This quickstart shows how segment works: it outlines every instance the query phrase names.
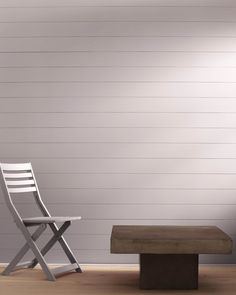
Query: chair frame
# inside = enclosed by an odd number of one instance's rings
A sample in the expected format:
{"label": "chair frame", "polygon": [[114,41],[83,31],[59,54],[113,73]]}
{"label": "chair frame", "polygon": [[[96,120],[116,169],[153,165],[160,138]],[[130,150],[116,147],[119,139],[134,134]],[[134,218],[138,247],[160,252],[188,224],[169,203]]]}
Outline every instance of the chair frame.
{"label": "chair frame", "polygon": [[[43,202],[41,198],[35,177],[33,171],[31,163],[10,164],[4,163],[0,163],[0,167],[1,173],[0,182],[4,197],[8,208],[13,217],[15,223],[22,233],[26,241],[24,245],[4,270],[1,275],[8,275],[12,272],[24,268],[34,268],[39,263],[46,276],[49,281],[55,281],[57,276],[64,274],[73,270],[79,273],[82,273],[80,266],[73,253],[69,247],[63,235],[65,231],[71,224],[71,220],[81,219],[81,217],[52,217]],[[29,219],[31,218],[22,219],[12,200],[11,193],[21,193],[23,192],[32,192],[36,202],[43,216],[36,218]],[[57,241],[59,242],[66,255],[70,262],[68,265],[52,269],[49,268],[44,258],[46,254],[53,246]],[[41,250],[37,246],[36,241],[46,229],[48,224],[54,234],[51,238]],[[32,261],[30,261],[19,263],[23,257],[31,249],[35,257]],[[36,226],[37,228],[32,235],[28,229],[28,227]],[[55,222],[64,222],[59,229]]]}

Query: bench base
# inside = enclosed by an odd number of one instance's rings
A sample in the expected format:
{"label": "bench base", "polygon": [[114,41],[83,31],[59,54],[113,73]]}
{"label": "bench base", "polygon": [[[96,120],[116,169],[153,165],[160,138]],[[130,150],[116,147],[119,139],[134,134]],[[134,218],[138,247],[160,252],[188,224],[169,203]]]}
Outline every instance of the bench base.
{"label": "bench base", "polygon": [[198,254],[140,254],[140,289],[198,289]]}

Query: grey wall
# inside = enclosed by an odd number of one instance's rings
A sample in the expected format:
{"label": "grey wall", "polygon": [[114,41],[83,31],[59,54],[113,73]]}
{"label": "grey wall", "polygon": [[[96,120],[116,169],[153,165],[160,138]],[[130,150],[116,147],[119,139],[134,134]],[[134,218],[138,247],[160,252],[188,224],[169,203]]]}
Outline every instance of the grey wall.
{"label": "grey wall", "polygon": [[[117,262],[137,262],[136,256],[109,255],[109,239],[112,224],[161,224],[218,225],[235,239],[236,235],[236,22],[236,2],[228,0],[4,0],[0,0],[0,162],[32,161],[43,197],[53,214],[82,215],[83,221],[72,225],[67,237],[80,262],[100,263]],[[1,195],[0,204],[0,261],[5,262],[9,260],[23,241],[8,213]],[[203,262],[236,263],[236,256],[213,256],[202,257]],[[31,198],[24,198],[19,206],[27,216],[34,214]],[[48,259],[52,262],[64,262],[58,246]]]}

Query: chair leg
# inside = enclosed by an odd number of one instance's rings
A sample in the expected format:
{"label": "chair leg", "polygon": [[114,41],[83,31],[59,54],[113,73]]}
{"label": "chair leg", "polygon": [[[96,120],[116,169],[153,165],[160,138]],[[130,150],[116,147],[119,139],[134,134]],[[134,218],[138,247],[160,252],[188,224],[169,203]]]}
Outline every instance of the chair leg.
{"label": "chair leg", "polygon": [[[53,236],[41,250],[41,254],[44,256],[54,245],[60,238],[61,236],[70,225],[70,222],[65,222]],[[32,262],[31,267],[33,268],[38,264],[38,260],[35,258]]]}
{"label": "chair leg", "polygon": [[73,253],[69,247],[65,239],[63,238],[65,237],[62,237],[58,240],[65,253],[69,260],[73,265],[75,262],[78,267],[74,270],[77,271],[75,272],[82,273],[82,269],[81,269],[79,264]]}
{"label": "chair leg", "polygon": [[[50,270],[43,256],[52,248],[54,244],[58,241],[63,249],[71,264],[60,269],[55,270],[55,274],[58,274],[69,271],[74,270],[77,272],[82,272],[80,266],[62,235],[69,226],[70,226],[71,222],[67,221],[59,228],[54,224],[49,224],[54,234],[53,236],[42,249],[41,252],[38,248],[35,242],[45,229],[46,225],[42,223],[32,236],[25,226],[20,226],[21,230],[24,235],[27,242],[21,249],[7,267],[2,274],[7,275],[12,271],[23,267],[34,268],[39,262],[48,280],[55,281],[55,277],[54,272]],[[26,253],[29,249],[34,253],[35,257],[32,261],[25,263],[21,263],[23,264],[17,266],[18,263]]]}
{"label": "chair leg", "polygon": [[[82,273],[82,271],[79,264],[74,255],[63,236],[61,236],[58,240],[58,241],[63,249],[66,255],[71,263],[72,264],[76,264],[78,266],[75,270],[76,272],[81,273]],[[49,225],[54,233],[55,235],[58,231],[58,227],[54,224],[49,224]]]}
{"label": "chair leg", "polygon": [[[2,275],[9,275],[17,266],[17,265],[19,262],[27,252],[30,248],[29,244],[27,242],[20,250],[13,259],[4,270],[2,273]],[[36,241],[46,228],[46,225],[41,224],[38,228],[33,234],[31,237],[32,240],[35,241]],[[25,266],[30,266],[31,264],[31,262],[27,263],[26,262]],[[23,263],[22,266],[24,265]]]}
{"label": "chair leg", "polygon": [[38,247],[32,238],[29,232],[25,226],[21,226],[22,233],[23,233],[28,244],[30,248],[34,254],[46,276],[49,281],[55,281],[56,279],[55,277],[49,268],[45,260]]}
{"label": "chair leg", "polygon": [[[52,225],[54,225],[53,228],[54,235],[43,248],[42,247],[41,253],[43,256],[48,252],[57,241],[60,243],[71,264],[73,264],[77,266],[74,270],[81,273],[82,271],[77,261],[62,235],[69,226],[70,226],[71,222],[69,221],[67,222],[66,222],[58,229],[53,223]],[[36,257],[32,262],[31,266],[32,268],[36,266],[38,263],[38,261]],[[51,228],[53,227],[49,224],[51,227]]]}

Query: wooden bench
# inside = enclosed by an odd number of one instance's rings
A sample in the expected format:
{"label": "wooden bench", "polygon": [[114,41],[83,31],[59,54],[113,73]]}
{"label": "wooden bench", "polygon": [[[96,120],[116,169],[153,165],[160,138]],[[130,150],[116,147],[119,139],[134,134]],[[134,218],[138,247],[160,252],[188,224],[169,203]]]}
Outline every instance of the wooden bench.
{"label": "wooden bench", "polygon": [[232,241],[230,237],[217,227],[213,226],[122,226],[113,226],[111,237],[111,253],[130,254],[140,254],[140,289],[198,289],[198,258],[199,254],[230,254],[232,251]]}

